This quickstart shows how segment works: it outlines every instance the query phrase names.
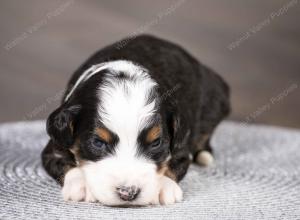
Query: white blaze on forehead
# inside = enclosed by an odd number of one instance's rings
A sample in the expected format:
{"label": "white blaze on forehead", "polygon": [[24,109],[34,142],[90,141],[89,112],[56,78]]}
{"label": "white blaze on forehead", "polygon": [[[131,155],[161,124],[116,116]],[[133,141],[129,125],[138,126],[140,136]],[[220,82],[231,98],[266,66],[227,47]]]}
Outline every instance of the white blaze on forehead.
{"label": "white blaze on forehead", "polygon": [[130,76],[139,75],[143,75],[146,70],[138,65],[134,65],[132,62],[123,60],[116,60],[118,61],[104,62],[99,64],[93,65],[82,73],[81,75],[74,84],[72,88],[71,88],[69,92],[66,96],[64,102],[68,101],[71,96],[79,85],[98,73],[102,70],[107,69],[112,69],[118,72],[123,71],[124,71]]}
{"label": "white blaze on forehead", "polygon": [[[107,64],[112,71],[105,79],[105,81],[99,88],[99,94],[98,92],[99,99],[98,114],[103,124],[119,136],[119,143],[117,149],[117,155],[121,157],[128,158],[136,153],[136,143],[139,133],[147,124],[147,123],[151,118],[155,111],[155,99],[150,103],[148,103],[149,94],[156,84],[149,76],[146,69],[143,68],[128,61],[115,61]],[[120,72],[124,73],[125,79],[120,80],[116,77]]]}

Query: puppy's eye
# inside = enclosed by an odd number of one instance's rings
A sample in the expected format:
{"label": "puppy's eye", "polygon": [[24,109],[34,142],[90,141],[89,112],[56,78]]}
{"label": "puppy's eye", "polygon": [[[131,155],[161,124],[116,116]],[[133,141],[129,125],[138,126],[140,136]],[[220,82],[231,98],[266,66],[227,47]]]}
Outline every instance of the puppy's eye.
{"label": "puppy's eye", "polygon": [[107,143],[104,141],[98,138],[94,138],[92,143],[93,143],[94,146],[98,148],[102,148],[107,146]]}
{"label": "puppy's eye", "polygon": [[151,144],[151,147],[158,147],[161,143],[161,138],[159,138],[155,139]]}

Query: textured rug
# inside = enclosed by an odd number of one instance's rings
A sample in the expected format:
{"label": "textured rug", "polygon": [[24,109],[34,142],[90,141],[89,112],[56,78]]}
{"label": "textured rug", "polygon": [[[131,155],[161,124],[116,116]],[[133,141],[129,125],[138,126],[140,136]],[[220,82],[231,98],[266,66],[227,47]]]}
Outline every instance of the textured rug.
{"label": "textured rug", "polygon": [[40,153],[48,138],[45,131],[45,121],[35,121],[0,125],[0,219],[149,219],[296,219],[300,219],[300,131],[295,130],[261,126],[243,126],[237,123],[225,122],[219,126],[213,140],[216,158],[216,166],[208,168],[202,168],[194,165],[190,169],[188,174],[180,184],[184,192],[184,201],[174,205],[137,208],[119,208],[105,207],[100,204],[96,204],[64,202],[61,196],[59,187],[44,171],[41,166]]}

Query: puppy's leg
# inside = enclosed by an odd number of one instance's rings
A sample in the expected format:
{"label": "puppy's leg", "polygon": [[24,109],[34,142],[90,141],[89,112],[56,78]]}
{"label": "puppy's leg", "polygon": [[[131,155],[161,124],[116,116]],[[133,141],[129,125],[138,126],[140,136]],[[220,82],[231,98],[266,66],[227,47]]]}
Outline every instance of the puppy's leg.
{"label": "puppy's leg", "polygon": [[72,168],[67,172],[65,176],[64,181],[62,192],[63,197],[65,201],[82,201],[85,199],[86,189],[85,185],[85,180],[83,172],[80,168]]}
{"label": "puppy's leg", "polygon": [[160,182],[160,186],[159,201],[161,205],[168,205],[176,203],[174,202],[179,202],[181,201],[183,197],[183,193],[179,185],[175,181],[170,178],[166,176],[162,176]]}
{"label": "puppy's leg", "polygon": [[188,156],[183,156],[185,157],[174,158],[169,161],[162,169],[163,169],[163,174],[160,180],[159,202],[163,205],[167,205],[172,204],[176,202],[180,202],[181,201],[183,197],[183,193],[178,183],[184,176],[186,174],[188,167],[190,163]]}
{"label": "puppy's leg", "polygon": [[71,169],[67,172],[65,176],[64,181],[62,192],[63,197],[65,201],[78,201],[95,202],[96,200],[95,198],[87,186],[85,177],[82,169],[78,167],[76,167]]}
{"label": "puppy's leg", "polygon": [[67,149],[62,148],[55,144],[50,140],[46,147],[42,153],[42,162],[44,167],[48,174],[56,180],[63,187],[62,192],[64,200],[83,201],[81,200],[92,202],[96,200],[92,195],[87,188],[83,172],[80,167],[76,167],[76,161],[74,155]]}
{"label": "puppy's leg", "polygon": [[213,164],[214,162],[214,160],[212,148],[210,144],[210,136],[206,135],[207,136],[203,136],[199,143],[197,143],[197,149],[195,153],[194,154],[194,163],[195,161],[198,165],[205,166],[209,166]]}

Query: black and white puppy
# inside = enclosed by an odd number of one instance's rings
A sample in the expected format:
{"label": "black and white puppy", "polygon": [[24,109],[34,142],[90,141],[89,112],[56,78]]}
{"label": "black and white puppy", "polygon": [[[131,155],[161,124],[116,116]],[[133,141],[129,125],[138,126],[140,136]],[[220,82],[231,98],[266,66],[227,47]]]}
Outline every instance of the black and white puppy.
{"label": "black and white puppy", "polygon": [[182,191],[178,183],[185,175],[192,160],[203,165],[208,165],[213,162],[212,151],[210,144],[210,138],[216,126],[230,112],[229,95],[229,89],[225,82],[214,72],[201,64],[183,49],[175,44],[150,36],[144,35],[118,42],[99,51],[90,58],[75,72],[70,81],[60,107],[49,116],[47,123],[47,131],[51,139],[42,153],[42,161],[45,169],[56,181],[62,185],[62,193],[65,200],[99,202],[106,205],[130,205],[171,204],[182,200]]}

